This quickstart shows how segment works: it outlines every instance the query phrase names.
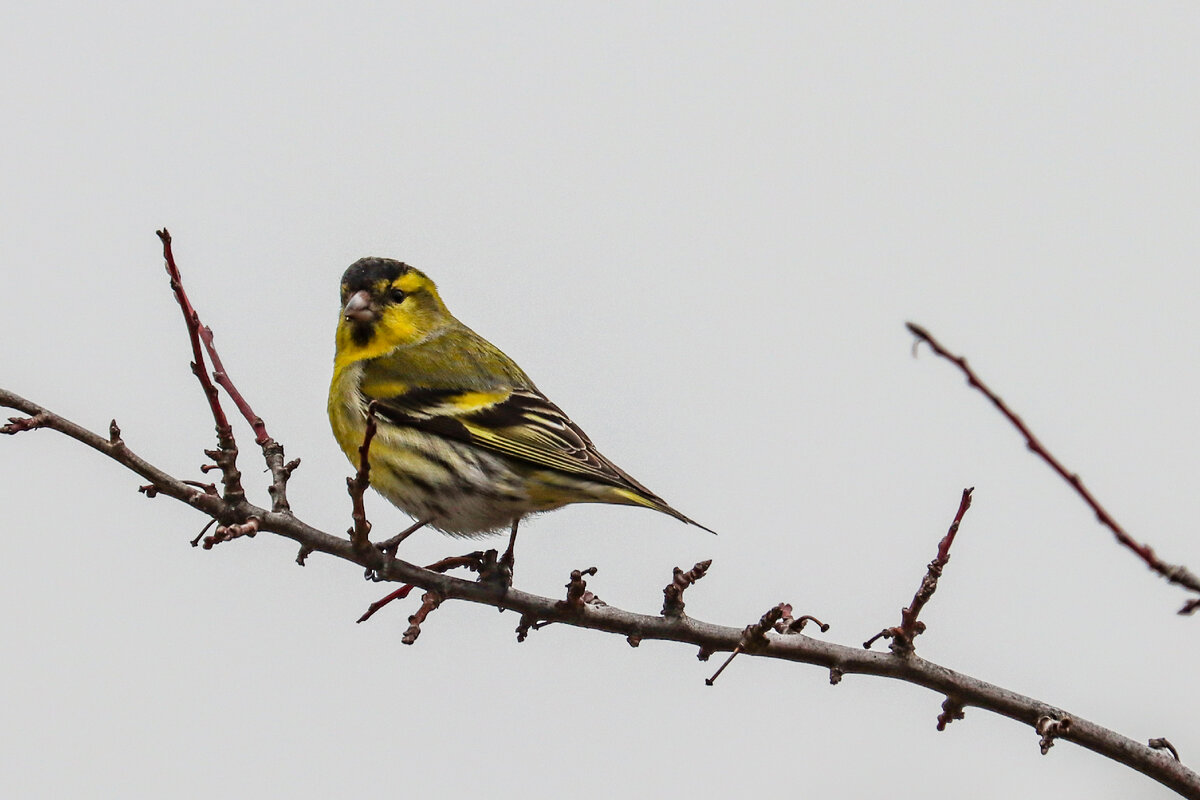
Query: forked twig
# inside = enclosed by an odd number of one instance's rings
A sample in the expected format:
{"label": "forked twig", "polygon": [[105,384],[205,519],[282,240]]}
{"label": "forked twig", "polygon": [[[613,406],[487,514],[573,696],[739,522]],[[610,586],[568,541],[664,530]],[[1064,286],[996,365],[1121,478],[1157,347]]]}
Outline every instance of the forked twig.
{"label": "forked twig", "polygon": [[[503,583],[466,581],[387,557],[369,544],[365,530],[347,539],[314,528],[280,507],[263,508],[232,492],[230,482],[222,496],[185,483],[137,456],[124,444],[114,423],[103,437],[1,388],[0,404],[29,416],[4,427],[11,434],[37,427],[54,429],[117,461],[149,482],[143,489],[147,495],[164,494],[188,504],[219,523],[222,536],[249,536],[260,531],[283,535],[301,545],[300,560],[308,553],[321,552],[371,570],[379,579],[416,585],[426,591],[421,607],[410,619],[409,642],[419,634],[421,623],[444,599],[456,599],[519,613],[522,632],[556,622],[624,636],[631,643],[649,640],[682,642],[698,648],[702,659],[715,652],[731,652],[811,664],[829,670],[831,683],[851,674],[876,675],[905,681],[929,689],[947,698],[939,723],[959,718],[966,705],[988,710],[1037,729],[1045,748],[1057,738],[1071,741],[1139,771],[1187,797],[1200,798],[1200,776],[1178,762],[1165,741],[1137,742],[1037,700],[927,661],[912,654],[905,658],[853,648],[794,634],[811,617],[792,618],[790,605],[780,603],[755,624],[739,630],[681,616],[673,618],[636,613],[604,605],[587,588],[583,577],[594,570],[577,570],[572,576],[567,601],[529,594]],[[177,293],[192,335],[200,329],[180,285]],[[481,571],[494,570],[498,556],[493,549],[481,559]],[[943,565],[953,538],[953,527],[938,552]],[[915,601],[910,609],[914,629],[921,606]],[[220,426],[219,402],[213,420]],[[169,238],[163,230],[164,243],[169,254]]]}
{"label": "forked twig", "polygon": [[[638,639],[682,642],[698,648],[701,659],[712,653],[742,649],[747,631],[683,617],[672,619],[605,606],[586,614],[572,610],[561,600],[434,573],[392,557],[379,564],[355,549],[348,540],[312,527],[296,517],[244,502],[235,507],[222,498],[190,487],[136,455],[127,447],[113,442],[0,387],[0,405],[41,418],[43,427],[56,430],[115,460],[146,479],[160,493],[179,499],[227,525],[247,522],[251,516],[261,519],[260,530],[281,535],[301,544],[307,552],[321,552],[376,571],[382,580],[414,584],[445,599],[456,599],[517,612],[523,621],[546,620]],[[902,680],[956,699],[962,704],[997,713],[1028,726],[1044,715],[1061,720],[1066,713],[1045,703],[924,660],[915,655],[905,659],[797,635],[771,637],[769,646],[748,649],[745,654],[811,664],[829,670],[831,682],[853,674],[877,675]],[[1061,737],[1139,771],[1186,797],[1200,798],[1200,776],[1161,751],[1072,714],[1069,732],[1058,731]],[[783,619],[782,608],[767,618],[769,627]]]}
{"label": "forked twig", "polygon": [[184,317],[193,353],[192,370],[200,382],[210,407],[216,427],[218,442],[218,451],[207,451],[221,470],[227,494],[232,498],[244,497],[240,474],[236,466],[238,450],[231,426],[221,406],[217,390],[209,376],[201,347],[201,343],[212,365],[212,378],[226,391],[255,433],[256,443],[260,445],[272,480],[269,490],[273,500],[273,510],[290,514],[285,485],[301,461],[297,459],[285,464],[284,447],[270,437],[261,418],[255,413],[229,376],[215,347],[212,329],[202,324],[199,315],[183,287],[181,273],[174,258],[171,234],[164,228],[156,232],[163,245],[163,255],[172,290]]}

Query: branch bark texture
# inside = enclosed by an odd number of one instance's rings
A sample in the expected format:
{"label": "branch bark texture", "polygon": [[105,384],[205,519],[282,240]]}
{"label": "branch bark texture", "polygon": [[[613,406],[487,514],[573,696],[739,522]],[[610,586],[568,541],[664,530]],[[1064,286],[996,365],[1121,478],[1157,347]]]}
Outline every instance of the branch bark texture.
{"label": "branch bark texture", "polygon": [[[0,427],[0,433],[17,435],[48,427],[108,456],[149,482],[140,489],[148,498],[163,494],[194,507],[217,524],[213,535],[204,537],[204,548],[266,531],[299,542],[298,565],[313,553],[323,553],[363,567],[371,578],[405,585],[374,605],[363,618],[416,587],[424,591],[421,606],[410,618],[403,642],[413,644],[438,605],[452,599],[515,611],[519,616],[517,641],[553,622],[624,636],[632,646],[650,638],[696,646],[701,661],[720,651],[731,654],[717,675],[739,654],[811,664],[827,670],[834,685],[850,674],[874,675],[920,685],[945,697],[936,721],[939,731],[971,707],[989,710],[1031,727],[1044,754],[1058,741],[1072,742],[1132,768],[1186,797],[1200,799],[1200,776],[1183,765],[1164,738],[1142,744],[1067,711],[920,658],[913,652],[912,639],[924,629],[917,617],[933,593],[971,495],[965,490],[956,516],[912,604],[903,611],[901,626],[881,632],[894,640],[889,654],[816,640],[800,632],[811,617],[793,618],[791,605],[782,602],[766,610],[758,622],[742,627],[726,627],[694,619],[684,614],[683,591],[703,577],[711,562],[701,562],[686,573],[676,567],[659,615],[640,614],[607,605],[588,590],[584,576],[595,575],[595,568],[572,571],[565,600],[528,594],[495,579],[496,551],[475,553],[422,568],[395,557],[395,544],[424,521],[385,543],[373,543],[361,500],[369,482],[367,455],[371,436],[363,442],[358,475],[348,480],[355,524],[344,538],[310,526],[292,513],[286,496],[287,480],[300,461],[285,462],[283,447],[268,436],[264,424],[237,389],[216,352],[212,331],[204,326],[184,290],[166,229],[159,232],[171,288],[185,318],[194,361],[191,366],[209,402],[217,432],[217,450],[206,451],[221,472],[224,493],[209,483],[176,478],[129,450],[114,419],[105,438],[8,390],[0,388],[0,405],[26,414]],[[1066,472],[1000,399],[978,380],[963,359],[952,356],[924,330],[911,324],[911,332],[958,366],[1026,436],[1027,443],[1074,487],[1120,541],[1168,579],[1200,592],[1200,581],[1184,568],[1160,563],[1148,546],[1132,541],[1074,476]],[[221,406],[217,385],[225,390],[254,432],[272,477],[269,509],[246,499],[236,463],[238,451],[229,422]],[[444,573],[455,566],[467,566],[479,572],[480,581],[468,581]],[[206,353],[213,369],[210,379],[205,359]]]}
{"label": "branch bark texture", "polygon": [[[945,696],[955,710],[976,707],[1007,717],[1034,729],[1045,748],[1046,737],[1072,742],[1138,771],[1186,797],[1200,799],[1200,777],[1164,750],[1137,742],[1070,712],[926,660],[912,654],[880,653],[818,640],[799,633],[780,633],[772,627],[765,628],[752,647],[746,647],[746,628],[722,626],[681,615],[644,615],[611,606],[587,603],[574,604],[491,583],[474,582],[431,571],[373,549],[367,553],[348,538],[333,535],[305,523],[291,513],[260,507],[243,498],[231,500],[189,485],[133,453],[117,436],[103,437],[8,390],[0,389],[0,405],[22,412],[37,423],[32,425],[19,418],[0,430],[11,434],[48,427],[104,454],[149,481],[156,492],[178,499],[226,526],[249,524],[253,518],[258,529],[294,540],[307,553],[320,552],[369,569],[383,580],[412,584],[442,601],[459,600],[515,611],[523,619],[559,623],[623,636],[632,641],[657,639],[695,646],[703,653],[740,651],[746,655],[810,664],[829,670],[834,682],[851,673],[903,680]],[[429,600],[425,614],[436,605]]]}

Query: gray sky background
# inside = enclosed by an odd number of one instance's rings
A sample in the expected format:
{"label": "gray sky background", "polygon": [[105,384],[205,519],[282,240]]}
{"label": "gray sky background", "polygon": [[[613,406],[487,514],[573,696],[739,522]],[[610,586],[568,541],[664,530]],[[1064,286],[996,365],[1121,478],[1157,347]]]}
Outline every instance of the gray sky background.
{"label": "gray sky background", "polygon": [[[40,4],[10,9],[0,30],[1,384],[99,431],[116,416],[131,448],[180,476],[195,477],[212,429],[161,263],[155,228],[170,227],[187,285],[238,384],[301,466],[290,492],[301,517],[332,532],[349,525],[345,462],[324,416],[341,270],[363,254],[399,257],[431,273],[455,314],[503,348],[628,471],[720,537],[638,509],[577,506],[529,522],[518,551],[518,586],[557,596],[571,568],[599,566],[591,587],[610,604],[655,613],[673,566],[715,559],[687,606],[697,618],[740,627],[783,599],[833,624],[827,638],[853,645],[899,619],[967,485],[977,492],[917,647],[926,657],[1065,708],[1140,740],[1166,735],[1194,766],[1200,759],[1195,677],[1200,621],[1174,615],[1184,596],[1143,569],[945,361],[911,355],[904,320],[918,321],[965,355],[1135,535],[1196,570],[1198,336],[1200,12],[1194,4],[620,4],[301,4],[284,11],[240,4]],[[57,435],[38,431],[0,442],[4,534],[0,546],[0,794],[10,797],[497,796],[866,796],[884,792],[952,798],[1172,796],[1140,775],[1064,743],[1042,758],[1031,730],[976,710],[941,735],[933,727],[942,697],[901,683],[851,676],[834,688],[817,668],[740,658],[711,689],[692,649],[551,627],[516,645],[514,615],[455,603],[440,608],[414,648],[399,643],[413,600],[357,627],[353,620],[388,587],[362,582],[359,569],[318,556],[300,570],[291,543],[267,535],[204,552],[187,547],[204,520],[175,501],[138,496],[136,477]],[[474,547],[427,532],[405,543],[405,556],[420,563]],[[368,508],[380,533],[408,524],[404,515],[372,496]],[[265,498],[248,431],[239,429],[250,483]]]}

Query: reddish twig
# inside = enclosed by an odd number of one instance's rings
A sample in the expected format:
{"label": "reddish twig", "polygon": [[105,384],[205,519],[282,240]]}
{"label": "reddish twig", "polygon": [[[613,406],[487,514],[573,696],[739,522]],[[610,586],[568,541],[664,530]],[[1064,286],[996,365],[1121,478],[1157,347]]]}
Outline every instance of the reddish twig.
{"label": "reddish twig", "polygon": [[370,550],[378,554],[380,552],[372,547],[369,538],[371,523],[367,520],[364,503],[364,494],[370,483],[370,467],[369,456],[371,443],[375,435],[377,428],[374,402],[368,406],[363,441],[359,448],[359,466],[355,476],[347,479],[348,492],[352,500],[352,514],[353,526],[347,531],[352,544],[357,551],[366,552]]}
{"label": "reddish twig", "polygon": [[914,638],[925,631],[925,624],[918,619],[920,612],[936,590],[939,579],[950,557],[950,549],[966,511],[971,507],[973,488],[963,489],[959,507],[946,535],[940,541],[935,558],[928,566],[926,574],[909,607],[902,610],[902,617],[900,626],[885,629],[864,643],[864,648],[869,649],[874,642],[882,637],[891,639],[890,648],[895,655],[906,656],[914,652]]}
{"label": "reddish twig", "polygon": [[183,288],[181,274],[174,259],[172,247],[172,239],[168,230],[164,228],[156,232],[163,245],[163,254],[171,288],[184,316],[193,354],[192,369],[200,383],[209,404],[212,415],[217,427],[218,440],[223,448],[227,445],[234,446],[233,436],[231,427],[221,405],[216,387],[209,378],[205,365],[200,336],[201,323],[198,314]]}
{"label": "reddish twig", "polygon": [[18,433],[39,428],[44,426],[46,422],[46,417],[41,414],[37,414],[27,417],[8,417],[8,423],[0,428],[0,434],[14,435]]}
{"label": "reddish twig", "polygon": [[686,588],[697,581],[703,578],[712,563],[711,559],[695,563],[692,569],[685,572],[678,567],[674,568],[672,582],[663,589],[664,601],[662,612],[663,616],[677,618],[683,616],[685,605],[682,598]]}
{"label": "reddish twig", "polygon": [[199,533],[190,542],[191,547],[197,547],[207,532],[217,521],[216,519],[210,519],[203,527]]}
{"label": "reddish twig", "polygon": [[[192,370],[200,382],[210,407],[217,430],[218,449],[212,457],[222,472],[226,492],[231,499],[243,498],[244,494],[236,464],[238,452],[231,426],[221,406],[217,390],[212,380],[224,388],[252,429],[264,455],[272,480],[269,490],[273,500],[273,510],[286,513],[291,511],[286,495],[286,484],[300,460],[284,463],[284,448],[268,435],[263,421],[254,411],[228,375],[216,349],[212,329],[203,325],[182,284],[181,274],[173,256],[172,239],[166,228],[156,232],[163,244],[163,252],[171,288],[185,319],[193,354]],[[210,380],[201,349],[202,343],[213,368]]]}
{"label": "reddish twig", "polygon": [[181,274],[173,257],[172,239],[166,228],[156,232],[163,245],[163,255],[171,289],[183,314],[191,346],[193,358],[191,368],[201,385],[215,423],[218,445],[218,450],[205,452],[221,469],[226,499],[232,502],[243,500],[245,495],[241,482],[241,475],[236,465],[238,450],[232,429],[220,403],[218,391],[208,375],[200,338],[201,323],[197,312],[183,288]]}
{"label": "reddish twig", "polygon": [[272,481],[268,489],[273,501],[273,511],[291,512],[286,493],[287,483],[295,469],[300,465],[300,458],[285,463],[284,446],[268,435],[264,421],[254,411],[229,376],[215,347],[213,330],[207,326],[201,326],[199,333],[212,365],[212,377],[228,394],[255,434],[255,440],[262,450]]}
{"label": "reddish twig", "polygon": [[[966,376],[968,384],[986,396],[1003,416],[1024,436],[1028,449],[1037,455],[1071,486],[1095,514],[1099,522],[1109,529],[1119,543],[1133,552],[1151,569],[1172,583],[1178,584],[1191,591],[1200,593],[1200,579],[1185,566],[1166,563],[1160,560],[1148,544],[1138,542],[1123,529],[1084,485],[1078,474],[1071,472],[1047,450],[1026,425],[988,386],[983,383],[968,365],[964,357],[952,355],[927,330],[913,323],[906,323],[907,329],[917,338],[917,344],[924,341],[938,355],[954,363]],[[1191,614],[1200,609],[1200,598],[1193,598],[1179,610],[1180,614]]]}
{"label": "reddish twig", "polygon": [[229,377],[215,347],[213,330],[208,326],[204,325],[199,327],[198,335],[204,346],[212,366],[212,378],[227,392],[242,415],[254,431],[257,444],[262,445],[271,439],[266,430],[264,422],[253,410]]}
{"label": "reddish twig", "polygon": [[422,604],[418,610],[408,618],[409,625],[402,637],[402,644],[413,645],[421,632],[421,625],[432,611],[436,609],[441,603],[443,598],[435,592],[429,591],[422,596]]}
{"label": "reddish twig", "polygon": [[366,621],[371,618],[374,614],[387,605],[396,600],[405,599],[411,592],[416,587],[412,584],[404,584],[396,590],[373,602],[369,605],[367,610],[356,620],[356,623],[361,623]]}
{"label": "reddish twig", "polygon": [[212,535],[203,537],[202,544],[203,549],[208,550],[220,543],[243,537],[253,538],[260,529],[261,521],[258,517],[250,516],[245,522],[226,525],[218,525]]}

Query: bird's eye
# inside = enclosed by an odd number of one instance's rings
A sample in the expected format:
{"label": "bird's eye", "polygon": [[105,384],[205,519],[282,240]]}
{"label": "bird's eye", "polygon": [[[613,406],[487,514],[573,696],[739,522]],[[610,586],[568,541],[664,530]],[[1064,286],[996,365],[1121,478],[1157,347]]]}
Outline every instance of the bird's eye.
{"label": "bird's eye", "polygon": [[392,288],[388,293],[388,297],[392,302],[399,303],[405,300],[406,294],[403,290],[396,288]]}

